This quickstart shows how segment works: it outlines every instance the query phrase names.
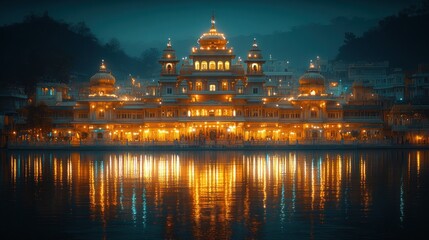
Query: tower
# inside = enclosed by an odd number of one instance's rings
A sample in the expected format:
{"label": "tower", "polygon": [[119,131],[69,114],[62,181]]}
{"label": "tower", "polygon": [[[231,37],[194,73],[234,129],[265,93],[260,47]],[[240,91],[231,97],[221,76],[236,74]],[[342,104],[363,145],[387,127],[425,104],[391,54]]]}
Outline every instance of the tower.
{"label": "tower", "polygon": [[265,61],[262,56],[261,52],[256,41],[255,37],[253,42],[252,47],[249,51],[246,59],[245,62],[247,65],[247,75],[250,76],[258,76],[263,75],[263,70],[262,66],[265,62]]}
{"label": "tower", "polygon": [[246,90],[248,95],[253,97],[253,101],[259,100],[262,95],[264,95],[263,88],[265,81],[265,76],[263,72],[263,65],[265,62],[262,55],[255,38],[254,39],[252,46],[248,53],[247,58],[245,62],[247,65],[247,70],[246,74],[247,78],[247,86]]}
{"label": "tower", "polygon": [[177,64],[180,60],[177,60],[175,51],[172,47],[171,40],[169,37],[166,47],[163,51],[163,53],[159,61],[161,65],[161,75],[159,80],[160,96],[164,97],[164,101],[174,101],[175,89],[178,74],[177,73]]}
{"label": "tower", "polygon": [[176,57],[175,51],[172,47],[171,40],[169,37],[166,48],[163,51],[163,53],[159,62],[160,63],[162,68],[161,71],[161,76],[176,76],[177,74],[177,64],[179,61]]}

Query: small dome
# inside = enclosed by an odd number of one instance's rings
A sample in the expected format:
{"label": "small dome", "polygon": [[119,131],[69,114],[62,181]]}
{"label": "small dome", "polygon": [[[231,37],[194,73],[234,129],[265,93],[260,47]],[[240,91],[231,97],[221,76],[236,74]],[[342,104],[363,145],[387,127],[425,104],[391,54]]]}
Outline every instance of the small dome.
{"label": "small dome", "polygon": [[325,83],[325,79],[319,72],[315,71],[311,71],[309,70],[299,78],[299,84],[302,85],[324,85]]}
{"label": "small dome", "polygon": [[108,72],[104,63],[104,60],[102,60],[102,62],[100,66],[99,72],[93,75],[90,79],[90,86],[110,85],[112,86],[114,85],[116,80],[114,76],[109,72]]}
{"label": "small dome", "polygon": [[175,51],[172,46],[171,40],[172,39],[168,38],[168,41],[165,49],[164,49],[160,60],[163,61],[176,61],[176,55]]}
{"label": "small dome", "polygon": [[323,85],[323,87],[325,83],[325,79],[324,76],[321,75],[319,70],[318,70],[315,65],[311,60],[309,68],[306,73],[302,75],[299,79],[299,83],[301,86],[304,85]]}
{"label": "small dome", "polygon": [[254,38],[253,42],[252,47],[249,51],[248,53],[247,60],[263,60],[263,57],[256,41],[256,38]]}

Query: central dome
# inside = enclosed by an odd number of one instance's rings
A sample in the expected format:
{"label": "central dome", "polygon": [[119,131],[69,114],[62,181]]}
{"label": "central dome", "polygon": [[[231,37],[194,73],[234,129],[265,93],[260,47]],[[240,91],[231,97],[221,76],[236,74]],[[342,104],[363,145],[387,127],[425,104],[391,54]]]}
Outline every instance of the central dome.
{"label": "central dome", "polygon": [[325,78],[320,73],[313,63],[310,63],[310,67],[309,67],[308,71],[299,78],[300,92],[301,94],[318,95],[319,95],[325,92]]}
{"label": "central dome", "polygon": [[214,16],[212,16],[211,25],[212,23],[211,28],[209,32],[205,33],[198,39],[198,43],[202,48],[210,50],[211,49],[225,49],[228,42],[225,37],[223,33],[220,33],[216,31]]}
{"label": "central dome", "polygon": [[90,96],[94,97],[95,96],[114,96],[115,88],[115,83],[116,79],[115,78],[107,69],[104,63],[104,60],[102,60],[99,71],[90,78]]}
{"label": "central dome", "polygon": [[102,62],[100,66],[99,72],[93,75],[90,79],[90,86],[110,85],[112,86],[114,85],[116,80],[114,76],[109,72],[108,72],[104,63],[104,60],[102,60]]}

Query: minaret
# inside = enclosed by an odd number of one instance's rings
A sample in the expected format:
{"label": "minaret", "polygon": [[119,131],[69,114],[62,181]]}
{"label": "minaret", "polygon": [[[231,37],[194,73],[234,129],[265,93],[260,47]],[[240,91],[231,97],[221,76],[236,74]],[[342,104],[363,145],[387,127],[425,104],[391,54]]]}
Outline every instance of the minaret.
{"label": "minaret", "polygon": [[178,74],[177,73],[177,65],[179,61],[176,57],[175,51],[172,47],[171,40],[169,37],[166,47],[163,51],[161,58],[159,61],[162,67],[159,82],[160,95],[163,97],[162,101],[170,101],[173,99],[176,92],[176,83]]}
{"label": "minaret", "polygon": [[256,38],[254,38],[252,46],[248,53],[246,60],[244,61],[247,65],[247,70],[246,74],[247,80],[246,90],[247,94],[252,96],[253,100],[261,101],[260,97],[265,95],[264,90],[264,84],[266,80],[264,75],[262,65],[266,62],[263,58],[260,50],[256,41]]}
{"label": "minaret", "polygon": [[265,62],[265,61],[262,56],[261,52],[256,41],[255,37],[252,46],[253,47],[249,50],[247,58],[245,61],[247,65],[247,75],[263,75],[263,71],[262,66]]}
{"label": "minaret", "polygon": [[177,64],[179,61],[176,57],[175,51],[172,47],[171,40],[169,37],[168,40],[166,47],[163,51],[163,53],[159,62],[162,65],[161,76],[169,76],[173,75],[173,76],[177,75]]}

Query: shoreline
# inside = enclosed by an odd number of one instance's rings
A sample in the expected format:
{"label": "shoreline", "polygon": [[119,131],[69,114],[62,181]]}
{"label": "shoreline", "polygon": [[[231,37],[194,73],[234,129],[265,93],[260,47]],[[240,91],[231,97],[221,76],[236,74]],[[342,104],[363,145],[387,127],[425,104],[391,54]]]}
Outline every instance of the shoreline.
{"label": "shoreline", "polygon": [[304,144],[284,145],[270,144],[264,145],[206,145],[176,145],[172,144],[154,145],[115,145],[105,144],[83,145],[71,145],[67,144],[61,145],[36,145],[24,144],[22,145],[13,145],[1,149],[4,150],[15,151],[26,150],[41,151],[54,150],[77,151],[123,151],[127,150],[136,151],[250,151],[273,150],[355,150],[379,150],[404,149],[402,150],[411,149],[429,149],[429,145],[427,144],[418,145],[410,144],[399,145],[389,144]]}

